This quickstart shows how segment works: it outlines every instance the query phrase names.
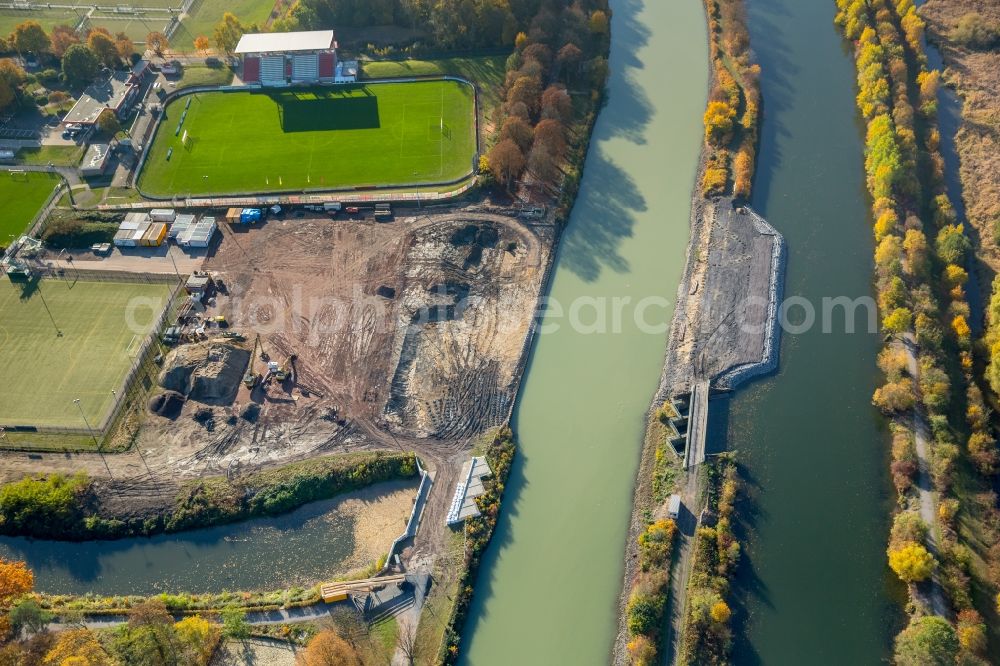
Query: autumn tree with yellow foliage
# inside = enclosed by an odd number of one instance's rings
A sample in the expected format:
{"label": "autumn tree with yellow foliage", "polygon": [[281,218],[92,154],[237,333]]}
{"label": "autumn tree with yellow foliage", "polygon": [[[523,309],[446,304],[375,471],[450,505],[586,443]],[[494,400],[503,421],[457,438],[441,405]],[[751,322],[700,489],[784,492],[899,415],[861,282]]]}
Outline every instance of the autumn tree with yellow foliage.
{"label": "autumn tree with yellow foliage", "polygon": [[45,656],[43,664],[57,666],[111,666],[113,662],[92,631],[86,628],[78,628],[59,632],[58,636],[54,645]]}
{"label": "autumn tree with yellow foliage", "polygon": [[889,563],[890,567],[903,582],[910,583],[920,582],[929,578],[933,572],[936,564],[934,558],[923,545],[915,542],[908,542],[896,548],[890,548],[888,552]]}
{"label": "autumn tree with yellow foliage", "polygon": [[361,666],[361,660],[354,648],[332,629],[324,629],[310,640],[302,656],[302,663],[306,666]]}

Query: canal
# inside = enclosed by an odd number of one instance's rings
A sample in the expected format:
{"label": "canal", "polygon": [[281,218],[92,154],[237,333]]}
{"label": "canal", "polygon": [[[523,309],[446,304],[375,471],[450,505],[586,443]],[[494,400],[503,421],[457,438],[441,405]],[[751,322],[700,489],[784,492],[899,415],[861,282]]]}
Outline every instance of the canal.
{"label": "canal", "polygon": [[[690,197],[702,134],[701,120],[707,93],[707,31],[702,0],[612,0],[613,18],[608,102],[598,118],[579,196],[558,253],[543,330],[536,340],[513,423],[520,445],[495,535],[483,561],[465,634],[465,662],[474,666],[520,664],[607,664],[615,633],[617,605],[622,583],[622,558],[646,411],[657,384],[665,348],[666,327],[681,274],[688,237]],[[593,327],[571,325],[575,304],[583,323],[594,324],[594,309],[607,308],[607,332],[595,332]],[[623,305],[620,330],[615,324],[613,300]],[[636,313],[660,327],[636,325]]]}
{"label": "canal", "polygon": [[[889,512],[894,494],[888,480],[887,431],[869,400],[879,380],[875,361],[880,337],[868,332],[867,314],[859,308],[855,333],[846,333],[843,309],[836,309],[824,328],[822,299],[872,297],[873,246],[869,202],[864,186],[862,130],[855,108],[855,73],[851,53],[833,24],[834,0],[752,0],[747,3],[752,44],[763,71],[764,125],[752,205],[783,233],[790,248],[785,296],[801,299],[816,311],[816,323],[801,333],[785,330],[779,374],[738,393],[729,408],[727,445],[740,451],[750,497],[740,508],[746,545],[735,592],[739,600],[735,661],[740,664],[876,664],[890,653],[891,639],[901,621],[885,559]],[[794,324],[803,323],[803,306],[788,307],[788,320]]]}

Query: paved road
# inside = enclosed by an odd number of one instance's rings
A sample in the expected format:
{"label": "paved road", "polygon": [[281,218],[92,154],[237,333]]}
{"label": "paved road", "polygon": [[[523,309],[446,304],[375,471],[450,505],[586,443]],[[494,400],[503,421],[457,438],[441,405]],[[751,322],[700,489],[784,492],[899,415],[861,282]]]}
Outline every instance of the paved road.
{"label": "paved road", "polygon": [[671,572],[667,614],[668,622],[664,646],[662,662],[663,666],[670,666],[677,662],[686,613],[688,585],[693,570],[695,533],[698,525],[698,516],[702,502],[704,476],[700,473],[702,468],[696,466],[686,470],[686,481],[681,491],[682,501],[682,510],[676,522],[678,530],[675,559]]}
{"label": "paved road", "polygon": [[[938,554],[937,535],[937,515],[936,498],[930,473],[929,428],[922,410],[919,404],[913,411],[912,423],[915,439],[915,448],[918,460],[918,475],[917,484],[919,499],[919,508],[921,517],[928,527],[926,547],[936,558]],[[919,390],[919,365],[917,357],[918,347],[912,332],[907,332],[901,344],[906,353],[908,370]],[[947,616],[948,608],[944,598],[940,582],[936,571],[931,582],[930,602],[934,613],[940,616]]]}

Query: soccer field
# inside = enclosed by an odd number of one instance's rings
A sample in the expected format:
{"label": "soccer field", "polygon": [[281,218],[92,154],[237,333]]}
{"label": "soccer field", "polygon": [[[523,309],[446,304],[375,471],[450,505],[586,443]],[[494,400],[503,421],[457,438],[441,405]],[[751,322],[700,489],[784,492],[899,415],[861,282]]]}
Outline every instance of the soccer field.
{"label": "soccer field", "polygon": [[38,172],[27,172],[16,174],[0,170],[0,243],[0,247],[7,247],[11,240],[10,235],[18,236],[22,233],[59,182],[58,175]]}
{"label": "soccer field", "polygon": [[112,390],[118,391],[146,336],[167,303],[171,289],[169,285],[51,280],[43,280],[34,287],[11,284],[5,277],[0,279],[0,365],[3,375],[0,385],[0,426],[37,426],[86,428],[80,413],[73,400],[79,398],[87,419],[95,428],[103,421],[113,403]]}
{"label": "soccer field", "polygon": [[[213,92],[178,98],[168,105],[137,183],[142,192],[153,196],[280,191],[361,186],[438,183],[457,179],[471,172],[476,146],[474,131],[474,92],[469,86],[453,81],[427,81],[302,90],[275,90],[233,93]],[[186,116],[178,133],[177,129],[186,109]]]}

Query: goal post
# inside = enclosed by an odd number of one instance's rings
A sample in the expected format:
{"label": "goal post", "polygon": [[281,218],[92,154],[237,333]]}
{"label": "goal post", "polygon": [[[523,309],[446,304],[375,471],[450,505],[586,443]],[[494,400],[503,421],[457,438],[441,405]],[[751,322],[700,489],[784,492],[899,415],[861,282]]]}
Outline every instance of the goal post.
{"label": "goal post", "polygon": [[28,179],[28,171],[21,169],[13,169],[9,170],[10,178],[16,181],[26,182]]}

